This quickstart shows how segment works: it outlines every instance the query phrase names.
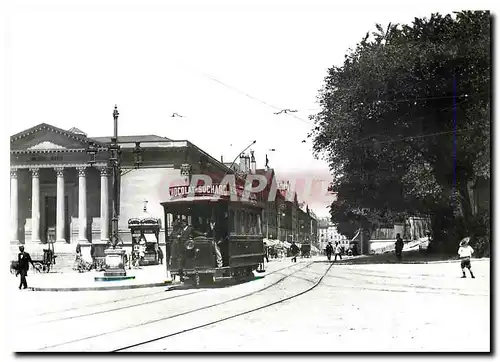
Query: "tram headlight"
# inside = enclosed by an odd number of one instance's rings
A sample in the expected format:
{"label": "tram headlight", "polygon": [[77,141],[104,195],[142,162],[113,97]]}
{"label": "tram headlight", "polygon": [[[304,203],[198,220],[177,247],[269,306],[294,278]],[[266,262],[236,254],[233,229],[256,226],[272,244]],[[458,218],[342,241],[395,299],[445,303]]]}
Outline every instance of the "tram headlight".
{"label": "tram headlight", "polygon": [[195,245],[193,240],[191,239],[189,240],[188,240],[186,244],[186,248],[187,250],[191,250],[193,249]]}

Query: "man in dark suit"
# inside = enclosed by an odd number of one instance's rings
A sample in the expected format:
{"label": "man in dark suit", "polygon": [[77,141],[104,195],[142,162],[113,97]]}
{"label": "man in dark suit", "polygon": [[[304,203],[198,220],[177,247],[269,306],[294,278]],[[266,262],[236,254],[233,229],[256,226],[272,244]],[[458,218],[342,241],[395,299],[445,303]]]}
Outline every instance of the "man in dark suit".
{"label": "man in dark suit", "polygon": [[216,259],[216,266],[218,267],[222,267],[223,265],[223,261],[221,251],[219,246],[223,241],[222,231],[220,227],[217,223],[215,217],[212,217],[209,226],[209,230],[207,234],[207,236],[213,239],[212,241],[215,253]]}
{"label": "man in dark suit", "polygon": [[395,251],[398,261],[401,261],[402,259],[402,251],[404,247],[404,242],[399,233],[396,236]]}
{"label": "man in dark suit", "polygon": [[27,272],[29,269],[30,262],[34,269],[35,267],[29,253],[25,252],[24,250],[24,246],[19,246],[20,253],[18,255],[18,270],[20,277],[20,283],[19,288],[20,290],[22,286],[24,290],[25,289],[27,288],[27,282],[26,280]]}
{"label": "man in dark suit", "polygon": [[197,236],[205,235],[203,233],[195,230],[192,226],[188,224],[187,220],[180,220],[180,227],[174,232],[173,230],[173,238],[172,242],[174,246],[175,253],[177,254],[177,260],[180,267],[181,275],[183,274],[183,270],[186,262],[185,255],[184,247],[188,240]]}
{"label": "man in dark suit", "polygon": [[186,241],[190,239],[195,237],[204,235],[205,234],[197,230],[195,230],[191,225],[190,226],[186,220],[182,220],[181,223],[181,227],[177,237],[184,241]]}

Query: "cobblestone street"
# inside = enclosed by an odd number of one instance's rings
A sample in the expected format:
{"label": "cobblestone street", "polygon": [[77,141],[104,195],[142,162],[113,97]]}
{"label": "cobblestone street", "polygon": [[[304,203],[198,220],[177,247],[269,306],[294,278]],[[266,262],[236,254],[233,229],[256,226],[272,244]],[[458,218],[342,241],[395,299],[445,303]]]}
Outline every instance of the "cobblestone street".
{"label": "cobblestone street", "polygon": [[[285,261],[273,261],[267,265],[266,277],[248,282],[224,287],[192,289],[176,286],[129,290],[86,292],[50,292],[16,291],[11,301],[16,320],[10,320],[12,336],[19,335],[22,328],[25,339],[11,342],[15,351],[282,351],[489,351],[489,259],[473,260],[476,279],[462,279],[458,263],[332,265],[317,258],[301,260],[296,264]],[[466,323],[459,317],[464,313],[470,315]],[[20,311],[24,312],[21,321],[18,317]]]}

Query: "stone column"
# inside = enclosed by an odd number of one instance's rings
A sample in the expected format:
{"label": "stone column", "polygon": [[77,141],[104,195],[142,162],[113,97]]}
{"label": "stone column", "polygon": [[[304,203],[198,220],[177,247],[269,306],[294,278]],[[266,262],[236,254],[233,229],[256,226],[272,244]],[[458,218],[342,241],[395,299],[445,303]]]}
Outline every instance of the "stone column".
{"label": "stone column", "polygon": [[78,209],[79,223],[79,236],[78,238],[79,242],[87,242],[87,206],[86,183],[86,167],[77,167],[79,179],[79,189],[78,193],[79,197]]}
{"label": "stone column", "polygon": [[11,189],[10,192],[11,197],[10,201],[11,219],[11,242],[15,243],[19,243],[18,234],[18,182],[17,175],[18,177],[17,170],[11,169],[10,174],[11,179],[10,184]]}
{"label": "stone column", "polygon": [[56,242],[66,242],[65,237],[65,202],[64,179],[64,167],[56,167],[55,170],[57,174],[57,191],[56,202],[57,206],[56,215]]}
{"label": "stone column", "polygon": [[39,174],[39,169],[37,168],[30,169],[32,176],[32,221],[31,242],[40,242],[40,197]]}
{"label": "stone column", "polygon": [[101,241],[109,241],[109,237],[108,226],[109,218],[108,195],[108,169],[105,167],[100,168],[101,176],[101,206],[100,210],[101,218]]}

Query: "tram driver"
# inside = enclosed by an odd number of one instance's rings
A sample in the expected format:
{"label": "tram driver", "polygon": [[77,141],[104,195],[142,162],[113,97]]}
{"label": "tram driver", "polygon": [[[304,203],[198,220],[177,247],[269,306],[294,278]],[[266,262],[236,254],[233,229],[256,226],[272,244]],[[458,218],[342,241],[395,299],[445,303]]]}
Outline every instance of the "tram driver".
{"label": "tram driver", "polygon": [[189,224],[187,220],[182,220],[180,224],[180,228],[178,236],[182,241],[186,241],[192,238],[203,235],[203,233],[193,228],[193,226]]}

